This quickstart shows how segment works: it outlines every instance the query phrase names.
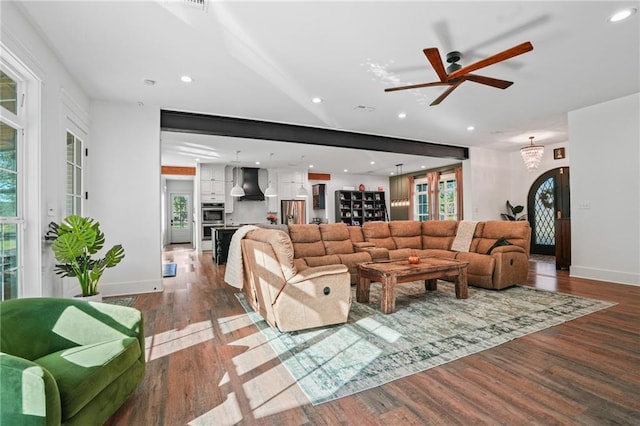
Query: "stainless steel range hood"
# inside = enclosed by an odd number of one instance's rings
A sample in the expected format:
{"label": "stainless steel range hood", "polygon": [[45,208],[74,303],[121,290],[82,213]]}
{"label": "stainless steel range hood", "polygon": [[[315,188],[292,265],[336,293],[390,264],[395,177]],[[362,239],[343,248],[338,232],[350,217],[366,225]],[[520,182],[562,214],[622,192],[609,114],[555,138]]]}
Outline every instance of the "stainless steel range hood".
{"label": "stainless steel range hood", "polygon": [[242,172],[242,176],[241,185],[245,193],[245,196],[239,197],[239,201],[264,201],[265,197],[262,191],[259,186],[258,179],[259,168],[241,167]]}

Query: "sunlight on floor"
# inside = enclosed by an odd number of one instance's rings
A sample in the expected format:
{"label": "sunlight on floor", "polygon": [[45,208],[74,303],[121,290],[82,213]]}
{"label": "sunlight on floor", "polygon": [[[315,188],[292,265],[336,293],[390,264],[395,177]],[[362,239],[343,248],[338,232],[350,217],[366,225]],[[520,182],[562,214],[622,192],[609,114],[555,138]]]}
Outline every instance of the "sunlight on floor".
{"label": "sunlight on floor", "polygon": [[189,422],[188,425],[193,426],[208,426],[212,425],[223,426],[229,426],[237,424],[243,420],[242,416],[235,393],[232,392],[227,395],[227,399],[220,405],[201,416]]}
{"label": "sunlight on floor", "polygon": [[214,338],[211,321],[203,321],[198,323],[190,324],[179,330],[175,329],[149,336],[145,338],[145,355],[147,362],[157,359],[181,350],[201,343]]}

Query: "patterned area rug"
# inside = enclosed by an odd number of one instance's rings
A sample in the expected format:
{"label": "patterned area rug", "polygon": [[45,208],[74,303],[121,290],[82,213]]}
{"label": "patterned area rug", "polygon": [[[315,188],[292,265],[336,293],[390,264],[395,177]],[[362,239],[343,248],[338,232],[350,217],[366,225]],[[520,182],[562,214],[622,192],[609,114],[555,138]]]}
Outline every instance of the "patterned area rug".
{"label": "patterned area rug", "polygon": [[396,312],[387,316],[380,312],[379,297],[380,285],[372,282],[370,303],[363,304],[353,301],[347,324],[290,333],[282,333],[269,327],[262,317],[253,311],[244,298],[244,293],[236,293],[238,299],[308,398],[315,405],[359,392],[496,346],[517,338],[597,311],[616,304],[518,286],[497,292],[469,287],[469,299],[462,300],[456,299],[453,284],[439,281],[438,291],[425,293],[422,281],[396,287]]}

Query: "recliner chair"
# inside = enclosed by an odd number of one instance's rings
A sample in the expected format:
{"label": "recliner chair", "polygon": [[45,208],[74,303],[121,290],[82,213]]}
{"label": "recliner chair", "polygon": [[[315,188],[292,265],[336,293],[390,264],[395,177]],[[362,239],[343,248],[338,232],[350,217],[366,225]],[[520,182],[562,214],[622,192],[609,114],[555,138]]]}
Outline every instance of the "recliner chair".
{"label": "recliner chair", "polygon": [[244,270],[244,289],[249,304],[273,327],[277,327],[280,331],[285,332],[330,325],[346,322],[351,304],[351,295],[350,276],[347,266],[339,264],[312,267],[299,271],[294,263],[294,249],[289,235],[281,230],[259,229],[248,233],[241,242]]}

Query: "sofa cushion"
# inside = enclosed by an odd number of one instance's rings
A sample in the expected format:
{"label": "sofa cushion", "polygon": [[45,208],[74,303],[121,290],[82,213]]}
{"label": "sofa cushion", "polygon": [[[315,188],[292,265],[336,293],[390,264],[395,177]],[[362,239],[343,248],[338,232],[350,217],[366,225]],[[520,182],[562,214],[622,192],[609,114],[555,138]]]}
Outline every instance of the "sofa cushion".
{"label": "sofa cushion", "polygon": [[378,247],[385,248],[389,250],[393,250],[397,248],[395,243],[390,233],[389,226],[389,222],[384,222],[374,221],[372,222],[365,222],[362,228],[365,241],[372,242]]}
{"label": "sofa cushion", "polygon": [[94,398],[139,360],[142,352],[137,338],[133,337],[126,338],[89,345],[75,347],[58,351],[35,360],[35,362],[50,372],[55,379],[60,393],[62,419],[63,423],[77,413]]}
{"label": "sofa cushion", "polygon": [[309,267],[326,266],[324,265],[340,264],[340,258],[336,255],[327,255],[323,256],[309,257],[304,259],[306,263]]}
{"label": "sofa cushion", "polygon": [[313,256],[322,256],[326,254],[324,246],[318,225],[312,224],[293,224],[289,226],[289,234],[294,250],[294,258],[299,258]]}
{"label": "sofa cushion", "polygon": [[350,240],[351,239],[353,243],[362,242],[364,242],[364,236],[362,231],[362,227],[353,225],[348,225],[347,228],[349,232],[350,236]]}
{"label": "sofa cushion", "polygon": [[354,252],[353,242],[351,241],[349,231],[346,224],[342,223],[336,223],[334,224],[320,224],[319,227],[326,254],[348,254]]}
{"label": "sofa cushion", "polygon": [[340,263],[347,266],[350,274],[352,283],[356,283],[357,277],[357,268],[360,263],[367,262],[371,262],[372,258],[370,254],[366,252],[357,252],[359,253],[343,254],[339,254]]}
{"label": "sofa cushion", "polygon": [[397,249],[407,248],[416,249],[422,249],[421,226],[421,222],[417,221],[411,221],[408,220],[404,221],[395,221],[389,222],[389,230]]}
{"label": "sofa cushion", "polygon": [[422,230],[422,249],[434,249],[449,250],[457,232],[458,221],[425,221],[421,222]]}
{"label": "sofa cushion", "polygon": [[474,253],[462,252],[458,252],[455,257],[456,260],[466,261],[470,262],[467,269],[469,275],[473,275],[475,277],[487,277],[490,283],[491,282],[495,265],[495,259],[490,255]]}
{"label": "sofa cushion", "polygon": [[528,254],[529,250],[529,242],[530,228],[528,222],[524,221],[486,221],[484,225],[482,232],[479,236],[478,243],[474,251],[478,253],[486,253],[493,244],[500,238],[506,238],[512,244],[523,248]]}

